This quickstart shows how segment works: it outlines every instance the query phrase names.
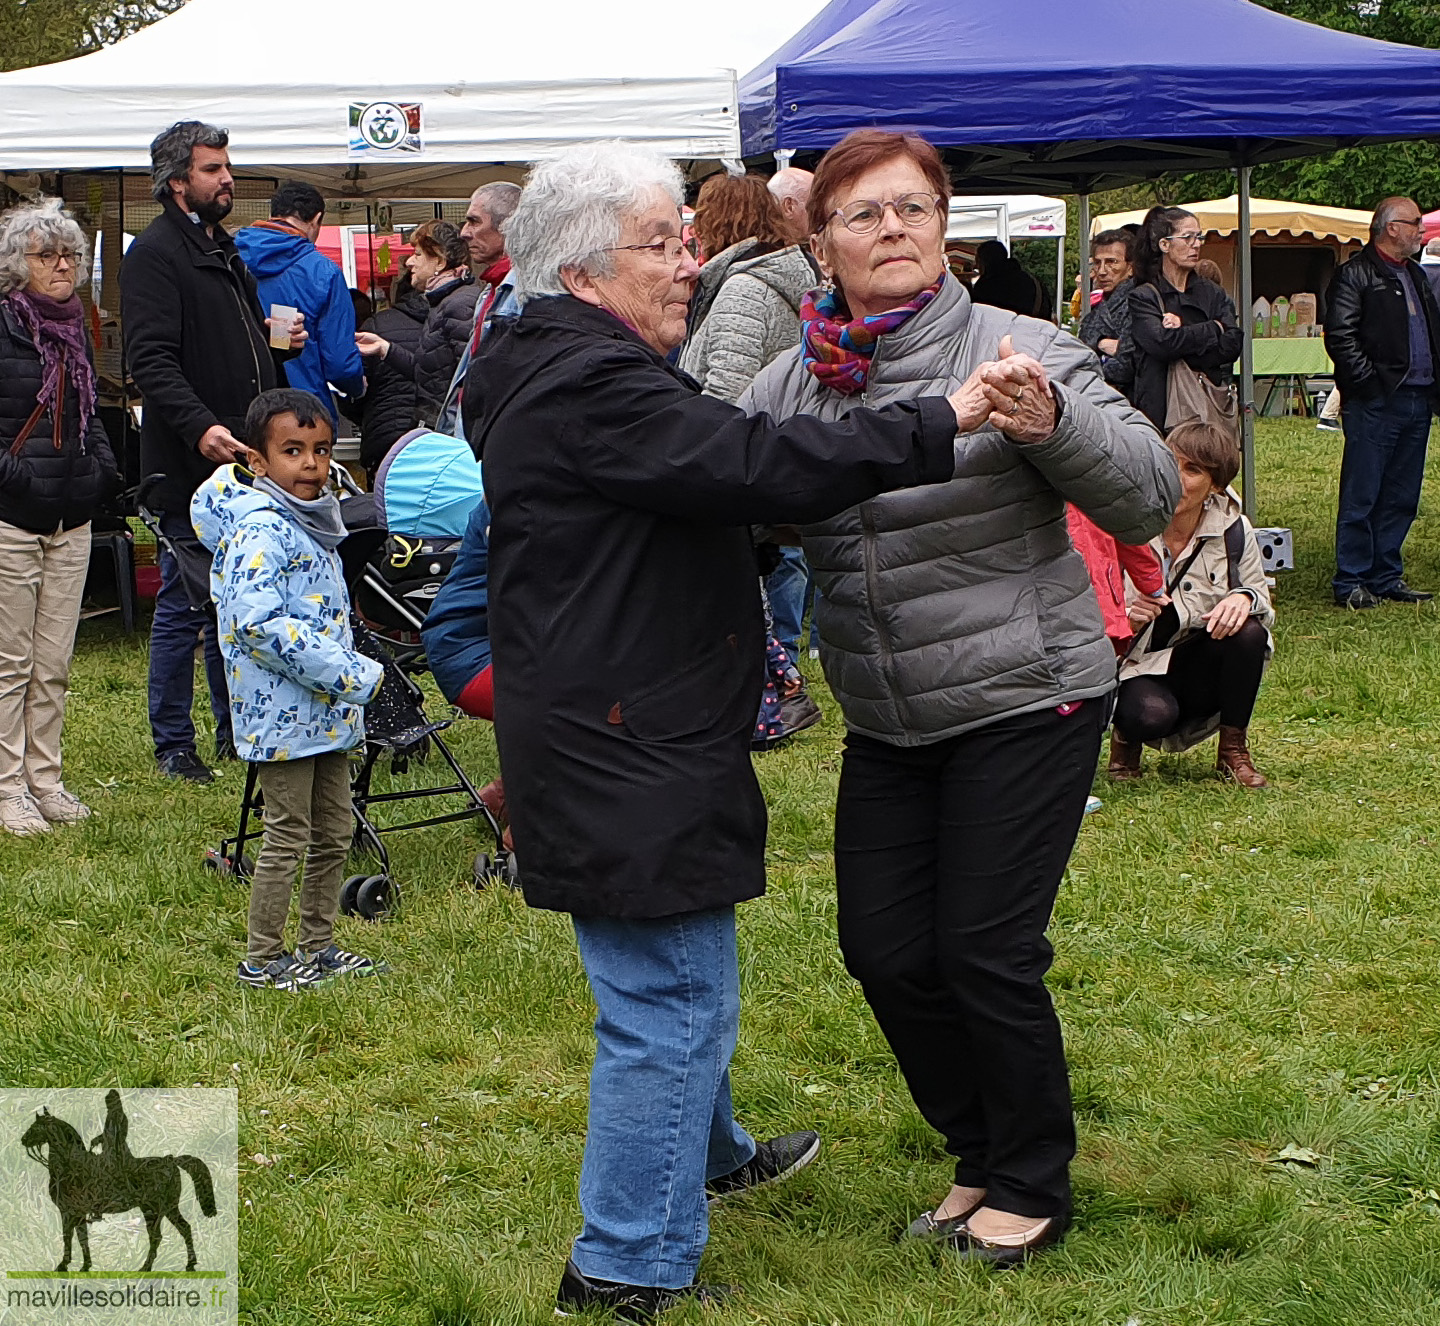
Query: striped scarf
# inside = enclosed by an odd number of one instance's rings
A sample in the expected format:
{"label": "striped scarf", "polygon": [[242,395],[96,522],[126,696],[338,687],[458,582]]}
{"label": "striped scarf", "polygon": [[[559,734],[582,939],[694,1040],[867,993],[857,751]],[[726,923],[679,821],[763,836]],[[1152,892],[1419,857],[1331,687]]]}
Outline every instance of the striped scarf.
{"label": "striped scarf", "polygon": [[943,284],[943,277],[932,285],[922,290],[910,301],[891,310],[864,317],[850,318],[837,291],[824,291],[807,293],[801,305],[802,353],[805,368],[824,385],[844,395],[855,394],[865,389],[869,369],[880,337],[896,330],[934,298]]}

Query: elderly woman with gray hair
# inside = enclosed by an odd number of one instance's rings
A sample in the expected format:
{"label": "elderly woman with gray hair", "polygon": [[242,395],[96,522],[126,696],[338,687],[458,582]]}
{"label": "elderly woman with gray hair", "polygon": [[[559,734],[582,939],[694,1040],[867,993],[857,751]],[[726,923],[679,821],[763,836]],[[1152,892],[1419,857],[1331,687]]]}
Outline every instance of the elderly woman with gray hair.
{"label": "elderly woman with gray hair", "polygon": [[569,913],[597,1007],[595,1057],[579,1195],[584,1222],[559,1286],[562,1313],[594,1304],[643,1320],[685,1296],[708,1296],[693,1280],[707,1236],[707,1203],[792,1174],[818,1153],[819,1136],[806,1130],[758,1144],[732,1117],[729,1071],[740,1009],[734,905],[764,892],[766,812],[747,749],[762,682],[763,624],[749,524],[823,519],[883,491],[949,479],[957,427],[973,427],[1009,394],[1016,369],[988,363],[948,399],[941,391],[826,425],[802,416],[780,424],[704,394],[665,358],[682,342],[698,268],[682,242],[681,176],[671,163],[623,143],[573,149],[535,167],[505,233],[523,312],[485,338],[472,371],[473,444],[481,455],[490,510],[490,630],[494,653],[495,729],[528,904]]}
{"label": "elderly woman with gray hair", "polygon": [[61,736],[69,669],[89,559],[91,516],[117,480],[115,461],[96,410],[95,375],[77,286],[87,275],[87,245],[83,231],[54,198],[16,207],[0,218],[0,828],[21,836],[44,833],[55,823],[76,823],[91,813],[61,782]]}

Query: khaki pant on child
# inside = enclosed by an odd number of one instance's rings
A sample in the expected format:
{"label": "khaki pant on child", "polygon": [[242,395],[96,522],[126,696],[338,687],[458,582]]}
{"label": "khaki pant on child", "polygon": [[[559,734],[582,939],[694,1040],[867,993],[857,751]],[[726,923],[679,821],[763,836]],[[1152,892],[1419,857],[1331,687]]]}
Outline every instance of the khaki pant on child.
{"label": "khaki pant on child", "polygon": [[88,523],[68,531],[40,535],[0,521],[0,796],[45,795],[61,788],[61,739],[69,674],[90,555],[91,528]]}
{"label": "khaki pant on child", "polygon": [[248,927],[248,960],[256,965],[272,961],[285,950],[283,936],[294,885],[304,858],[304,875],[299,899],[300,924],[296,947],[311,953],[330,944],[353,829],[348,754],[331,752],[307,758],[260,764],[258,778],[264,801],[264,837],[252,880]]}

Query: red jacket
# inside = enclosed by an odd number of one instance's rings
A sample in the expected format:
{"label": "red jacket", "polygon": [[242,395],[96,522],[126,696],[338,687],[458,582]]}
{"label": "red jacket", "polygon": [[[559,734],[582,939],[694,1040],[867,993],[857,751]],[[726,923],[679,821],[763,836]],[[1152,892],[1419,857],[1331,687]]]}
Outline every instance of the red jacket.
{"label": "red jacket", "polygon": [[1120,544],[1114,537],[1102,530],[1072,504],[1067,506],[1067,521],[1072,543],[1084,558],[1102,614],[1107,637],[1121,647],[1134,633],[1127,616],[1124,583],[1125,573],[1142,593],[1153,594],[1163,590],[1164,582],[1159,560],[1149,546]]}

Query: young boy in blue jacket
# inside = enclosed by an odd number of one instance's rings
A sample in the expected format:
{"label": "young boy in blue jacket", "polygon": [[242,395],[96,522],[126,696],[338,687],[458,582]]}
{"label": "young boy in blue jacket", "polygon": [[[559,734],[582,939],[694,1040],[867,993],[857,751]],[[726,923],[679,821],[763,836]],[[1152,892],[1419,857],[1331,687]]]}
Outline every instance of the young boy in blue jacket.
{"label": "young boy in blue jacket", "polygon": [[[364,742],[363,709],[379,689],[384,669],[353,649],[348,596],[337,548],[345,535],[338,500],[326,490],[333,434],[325,406],[311,392],[281,389],[263,392],[251,405],[245,422],[252,476],[236,464],[222,467],[198,489],[191,503],[191,520],[200,539],[214,553],[211,582],[229,685],[236,746],[240,759],[257,763],[264,800],[264,841],[255,866],[249,911],[247,956],[237,969],[240,984],[296,991],[341,974],[373,972],[377,964],[334,944],[333,929],[352,830],[349,753]],[[297,947],[287,952],[282,935],[303,857]]]}

